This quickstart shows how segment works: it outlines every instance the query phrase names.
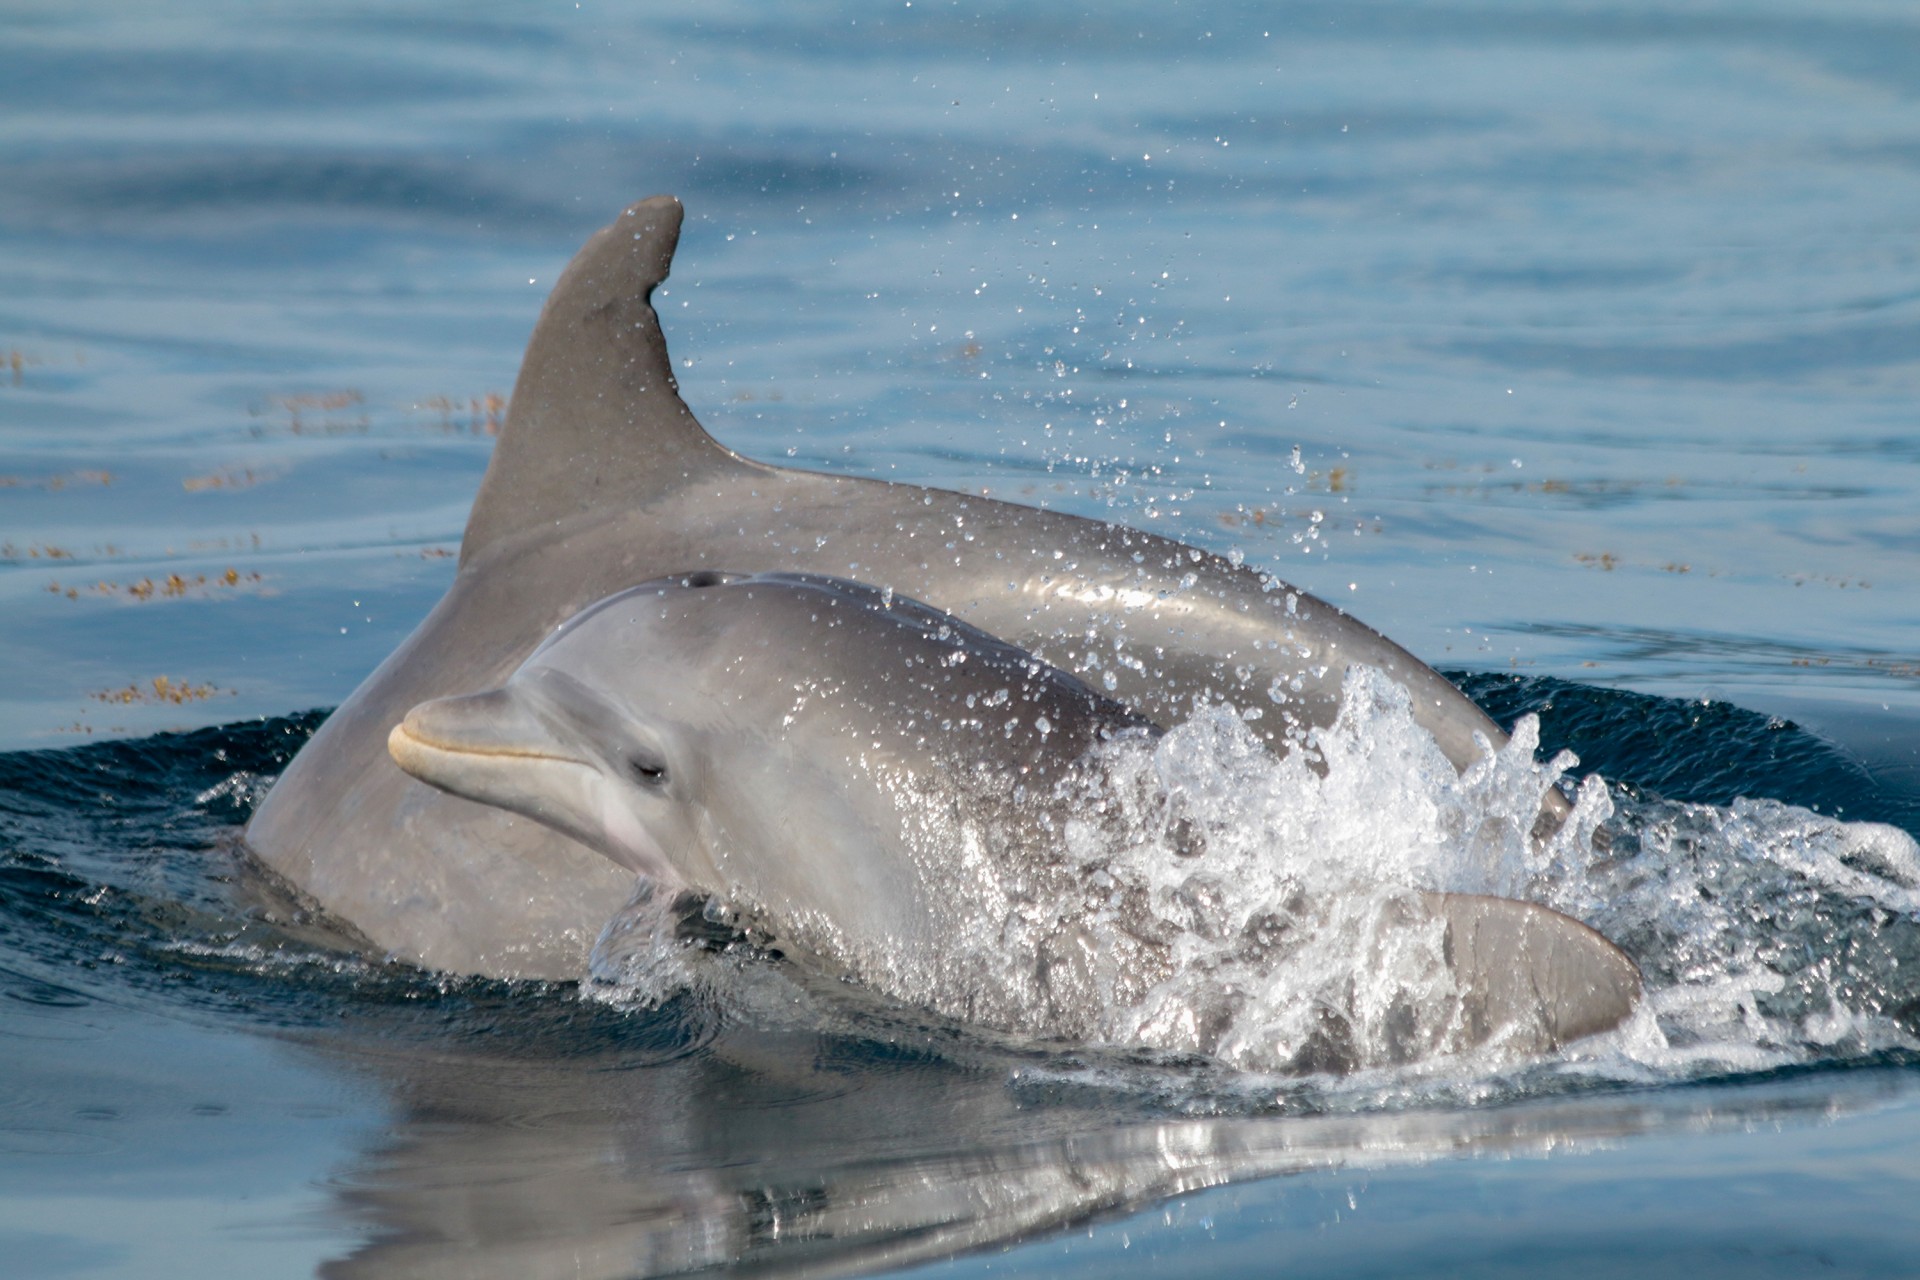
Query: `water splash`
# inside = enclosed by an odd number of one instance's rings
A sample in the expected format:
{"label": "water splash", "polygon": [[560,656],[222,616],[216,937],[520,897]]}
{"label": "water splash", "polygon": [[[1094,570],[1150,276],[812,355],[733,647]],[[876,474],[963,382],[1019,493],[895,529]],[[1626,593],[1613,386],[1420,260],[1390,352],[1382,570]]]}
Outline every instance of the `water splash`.
{"label": "water splash", "polygon": [[[1115,983],[1105,988],[1099,1039],[1204,1053],[1240,1069],[1266,1071],[1393,1064],[1466,1047],[1462,997],[1445,952],[1446,923],[1425,909],[1420,891],[1526,897],[1543,876],[1582,874],[1593,831],[1611,808],[1603,786],[1586,787],[1571,822],[1551,841],[1539,846],[1529,835],[1544,794],[1575,761],[1567,754],[1543,766],[1534,762],[1535,727],[1524,723],[1508,745],[1459,775],[1416,721],[1405,689],[1375,671],[1356,668],[1346,680],[1341,711],[1332,726],[1309,733],[1303,750],[1276,760],[1229,707],[1207,708],[1154,743],[1118,743],[1109,749],[1100,797],[1091,797],[1067,837],[1077,859],[1108,887],[1108,902],[1090,916],[1096,948],[1124,954],[1128,936],[1159,939],[1171,955],[1153,983],[1137,993]],[[1133,837],[1112,847],[1116,829]]]}
{"label": "water splash", "polygon": [[[1596,926],[1616,937],[1636,957],[1649,981],[1649,1008],[1663,1035],[1641,1058],[1663,1075],[1693,1075],[1725,1070],[1756,1070],[1914,1049],[1920,1023],[1920,899],[1920,849],[1906,832],[1883,824],[1844,822],[1776,801],[1739,799],[1726,807],[1655,800],[1625,801],[1611,860],[1596,866],[1578,899]],[[1571,906],[1575,896],[1548,884]]]}
{"label": "water splash", "polygon": [[[1491,1048],[1462,1055],[1455,982],[1444,961],[1440,922],[1419,918],[1419,892],[1490,894],[1536,902],[1592,924],[1635,958],[1648,982],[1643,1010],[1620,1031],[1579,1043],[1548,1063],[1556,1069],[1644,1083],[1920,1049],[1920,845],[1895,826],[1843,822],[1777,801],[1740,799],[1725,807],[1640,798],[1591,776],[1574,785],[1572,752],[1537,762],[1538,720],[1522,716],[1509,743],[1458,774],[1415,720],[1404,688],[1364,668],[1349,675],[1339,717],[1284,760],[1271,756],[1230,707],[1205,708],[1160,738],[1111,742],[1066,805],[1056,862],[1015,872],[987,857],[970,861],[982,884],[950,905],[964,1005],[925,1000],[951,1017],[1013,1031],[1195,1055],[1253,1074],[1326,1067],[1378,1069],[1451,1052],[1458,1061],[1427,1070],[1434,1088],[1511,1070],[1514,1058]],[[684,925],[662,926],[654,902],[652,924],[615,921],[595,958],[599,990],[646,1003],[685,983],[707,983],[720,1001],[744,999],[754,970],[744,934],[707,952],[726,951],[726,968],[688,969]],[[1531,837],[1542,796],[1555,785],[1574,790],[1573,816],[1548,840]]]}

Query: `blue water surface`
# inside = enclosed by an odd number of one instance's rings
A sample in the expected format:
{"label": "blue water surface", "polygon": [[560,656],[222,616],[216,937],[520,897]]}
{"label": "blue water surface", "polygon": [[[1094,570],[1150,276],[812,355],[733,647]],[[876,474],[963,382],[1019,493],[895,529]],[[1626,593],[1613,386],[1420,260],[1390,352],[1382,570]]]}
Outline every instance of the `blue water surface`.
{"label": "blue water surface", "polygon": [[847,1029],[740,1026],[688,1001],[642,1015],[582,999],[576,988],[426,975],[355,952],[261,886],[233,837],[278,767],[440,596],[540,301],[583,238],[640,195],[675,192],[689,211],[672,278],[656,297],[687,401],[721,441],[767,461],[965,489],[1133,524],[1250,560],[1341,605],[1456,677],[1502,721],[1538,711],[1546,750],[1571,747],[1645,814],[1759,798],[1920,833],[1920,13],[1877,0],[1403,0],[1397,3],[844,4],[19,2],[0,7],[0,709],[0,1259],[25,1276],[656,1275],[705,1268],[1017,1275],[1894,1275],[1920,1257],[1920,997],[1897,979],[1915,917],[1863,907],[1834,954],[1888,1034],[1770,1065],[1590,1082],[1527,1073],[1456,1090],[1244,1090],[1203,1067],[1112,1087],[1113,1066],[984,1047],[912,1019]]}

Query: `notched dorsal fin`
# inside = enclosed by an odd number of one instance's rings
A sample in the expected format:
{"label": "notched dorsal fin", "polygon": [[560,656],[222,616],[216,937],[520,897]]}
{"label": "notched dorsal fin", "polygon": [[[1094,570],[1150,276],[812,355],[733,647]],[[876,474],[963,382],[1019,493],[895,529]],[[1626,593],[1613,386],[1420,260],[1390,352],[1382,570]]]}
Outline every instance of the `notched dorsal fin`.
{"label": "notched dorsal fin", "polygon": [[502,432],[468,520],[460,556],[463,567],[500,544],[597,514],[625,509],[683,484],[690,475],[738,458],[708,435],[679,396],[658,318],[650,302],[652,291],[668,274],[683,219],[682,205],[672,196],[655,196],[632,206],[591,238],[566,268],[544,306],[528,344]]}

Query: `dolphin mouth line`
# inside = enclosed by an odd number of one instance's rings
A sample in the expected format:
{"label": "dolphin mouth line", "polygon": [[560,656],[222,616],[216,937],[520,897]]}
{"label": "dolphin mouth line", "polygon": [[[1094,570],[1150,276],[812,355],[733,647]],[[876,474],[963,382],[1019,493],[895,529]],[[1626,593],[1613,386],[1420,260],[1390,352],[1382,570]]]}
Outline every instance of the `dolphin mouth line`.
{"label": "dolphin mouth line", "polygon": [[410,728],[404,722],[395,726],[389,736],[389,748],[404,746],[449,755],[489,758],[541,760],[586,767],[587,762],[568,756],[540,750],[508,747],[479,747],[450,744],[424,735]]}

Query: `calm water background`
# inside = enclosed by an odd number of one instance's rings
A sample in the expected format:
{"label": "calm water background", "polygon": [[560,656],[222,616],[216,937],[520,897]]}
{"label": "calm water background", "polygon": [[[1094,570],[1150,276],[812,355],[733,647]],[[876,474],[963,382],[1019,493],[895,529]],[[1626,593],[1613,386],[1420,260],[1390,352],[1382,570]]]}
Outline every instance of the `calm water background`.
{"label": "calm water background", "polygon": [[[963,1274],[1614,1274],[1683,1266],[1707,1274],[1893,1274],[1915,1257],[1920,1107],[1903,1057],[1512,1107],[1361,1111],[1338,1133],[1008,1086],[1005,1063],[883,1061],[870,1042],[808,1039],[792,1054],[669,1016],[641,1039],[565,991],[433,981],[251,934],[221,842],[276,766],[438,598],[538,303],[581,240],[632,198],[671,190],[689,209],[674,276],[657,298],[689,403],[722,441],[766,460],[941,484],[1118,519],[1251,559],[1348,608],[1512,713],[1558,699],[1594,712],[1545,729],[1599,768],[1687,800],[1754,794],[1920,829],[1920,16],[1893,2],[951,5],[88,4],[0,3],[0,684],[0,908],[0,1251],[31,1275],[366,1274],[538,1274],[556,1258],[612,1258],[607,1275],[752,1254],[790,1214],[882,1168],[1103,1218],[1092,1228],[942,1206],[932,1218],[1002,1223],[973,1235],[905,1231],[865,1266],[1017,1234],[1032,1242],[942,1266]],[[1839,750],[1825,770],[1726,769],[1728,701]],[[467,1232],[399,1171],[492,1169],[526,1195],[466,1195]],[[587,1203],[610,1163],[645,1202]],[[1068,1165],[1099,1192],[1075,1201],[1055,1185]],[[1148,1131],[1163,1154],[1145,1177],[1134,1139]]]}

